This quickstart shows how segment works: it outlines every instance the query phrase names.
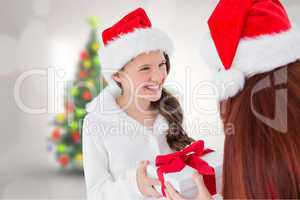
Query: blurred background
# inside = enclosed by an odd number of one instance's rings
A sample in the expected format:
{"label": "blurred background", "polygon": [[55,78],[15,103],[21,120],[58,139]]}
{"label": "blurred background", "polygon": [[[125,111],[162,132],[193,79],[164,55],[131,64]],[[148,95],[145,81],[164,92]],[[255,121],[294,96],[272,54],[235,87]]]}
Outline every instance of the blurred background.
{"label": "blurred background", "polygon": [[[179,0],[112,0],[108,1],[98,0],[0,0],[0,105],[1,109],[0,122],[1,129],[0,150],[0,199],[50,198],[59,199],[85,199],[85,187],[83,174],[81,169],[80,138],[80,120],[85,116],[84,105],[92,99],[102,89],[93,87],[98,84],[96,78],[101,76],[101,61],[97,57],[97,51],[101,46],[101,33],[103,29],[111,25],[130,11],[138,7],[143,7],[148,13],[153,25],[165,30],[174,41],[175,49],[174,55],[171,59],[171,70],[167,84],[172,87],[180,99],[186,116],[186,123],[189,134],[195,138],[204,139],[207,145],[222,152],[224,139],[217,109],[217,103],[209,89],[205,87],[205,82],[210,79],[209,70],[201,60],[198,51],[202,35],[208,31],[206,24],[209,15],[216,5],[218,0],[191,0],[187,1]],[[282,0],[288,11],[291,19],[296,23],[300,24],[300,1],[294,0]],[[81,87],[75,85],[81,80],[85,85]],[[85,88],[94,88],[92,93],[87,92]],[[204,98],[194,98],[199,95]]]}

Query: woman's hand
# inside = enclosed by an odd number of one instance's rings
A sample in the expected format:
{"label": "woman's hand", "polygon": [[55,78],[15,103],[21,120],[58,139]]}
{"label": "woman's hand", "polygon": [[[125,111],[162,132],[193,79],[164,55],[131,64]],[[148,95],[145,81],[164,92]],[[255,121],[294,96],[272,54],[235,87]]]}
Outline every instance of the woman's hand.
{"label": "woman's hand", "polygon": [[160,185],[160,181],[157,179],[149,178],[147,175],[147,171],[146,173],[147,166],[149,163],[149,161],[141,161],[139,164],[137,171],[137,181],[139,189],[144,196],[150,197],[154,197],[158,198],[163,197],[154,187],[154,185]]}
{"label": "woman's hand", "polygon": [[[196,184],[198,190],[198,194],[195,200],[211,200],[212,198],[203,181],[203,178],[198,172],[194,173],[192,178]],[[168,200],[187,200],[181,196],[172,186],[170,183],[166,182],[165,184],[166,188],[165,192]]]}

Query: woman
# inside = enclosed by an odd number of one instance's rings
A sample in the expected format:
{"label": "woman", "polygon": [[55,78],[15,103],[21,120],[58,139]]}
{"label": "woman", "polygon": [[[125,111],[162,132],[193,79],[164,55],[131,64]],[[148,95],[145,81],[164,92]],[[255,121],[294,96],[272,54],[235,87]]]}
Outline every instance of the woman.
{"label": "woman", "polygon": [[83,160],[88,200],[103,199],[107,200],[124,199],[145,199],[149,197],[154,199],[162,197],[159,192],[154,189],[154,185],[160,184],[158,180],[150,178],[146,175],[147,164],[159,154],[170,153],[181,149],[193,141],[185,132],[182,127],[183,115],[178,100],[162,87],[170,69],[169,55],[171,54],[172,46],[171,42],[167,35],[161,31],[151,27],[151,23],[143,9],[139,8],[127,15],[114,25],[103,32],[102,36],[105,47],[100,50],[99,55],[102,62],[104,76],[108,83],[108,87],[87,106],[88,115],[84,118],[83,131]]}
{"label": "woman", "polygon": [[[211,67],[215,68],[216,73],[215,78],[217,86],[220,90],[221,106],[221,114],[225,127],[234,127],[234,131],[225,129],[224,164],[223,169],[223,198],[231,199],[300,199],[300,193],[300,88],[300,33],[290,22],[284,8],[278,0],[263,0],[257,1],[237,0],[233,3],[229,0],[221,0],[209,20],[210,36],[209,43],[203,46],[202,54]],[[212,199],[205,186],[200,175],[196,174],[194,178],[199,190],[198,199]],[[184,200],[168,183],[167,186],[168,199]]]}

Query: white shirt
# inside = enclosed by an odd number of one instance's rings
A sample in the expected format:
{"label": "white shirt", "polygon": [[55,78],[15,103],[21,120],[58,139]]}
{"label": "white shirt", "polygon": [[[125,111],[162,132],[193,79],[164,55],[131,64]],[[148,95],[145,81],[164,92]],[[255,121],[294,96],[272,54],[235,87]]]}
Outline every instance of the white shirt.
{"label": "white shirt", "polygon": [[139,161],[144,160],[154,160],[156,155],[174,152],[169,147],[166,141],[166,131],[168,128],[168,123],[162,115],[158,115],[154,122],[152,131],[151,130],[129,116],[120,108],[116,102],[116,98],[119,93],[107,86],[86,108],[88,113],[84,119],[82,140],[83,144],[83,164],[88,200],[141,200],[149,200],[154,198],[144,197],[140,192],[136,180],[136,171]]}

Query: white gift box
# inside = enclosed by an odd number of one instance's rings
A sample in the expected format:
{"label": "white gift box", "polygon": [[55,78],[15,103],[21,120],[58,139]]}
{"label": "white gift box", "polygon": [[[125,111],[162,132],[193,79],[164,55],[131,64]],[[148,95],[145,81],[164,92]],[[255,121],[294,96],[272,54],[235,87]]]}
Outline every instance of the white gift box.
{"label": "white gift box", "polygon": [[[164,180],[170,182],[171,184],[174,188],[178,192],[185,198],[189,199],[197,197],[196,196],[198,191],[196,185],[192,179],[192,175],[196,170],[188,166],[186,166],[179,172],[168,173],[164,174]],[[211,152],[201,157],[201,159],[207,162],[210,166],[214,168],[215,172],[216,182],[216,186],[217,194],[221,194],[222,186],[222,174],[223,156],[221,153],[217,152]],[[149,165],[147,167],[147,175],[152,178],[156,178],[157,180],[157,173],[154,161],[150,161]],[[159,185],[160,186],[155,186],[156,190],[161,193],[161,186]]]}

